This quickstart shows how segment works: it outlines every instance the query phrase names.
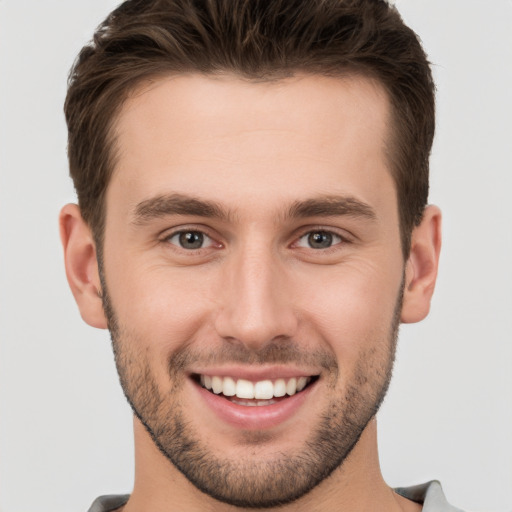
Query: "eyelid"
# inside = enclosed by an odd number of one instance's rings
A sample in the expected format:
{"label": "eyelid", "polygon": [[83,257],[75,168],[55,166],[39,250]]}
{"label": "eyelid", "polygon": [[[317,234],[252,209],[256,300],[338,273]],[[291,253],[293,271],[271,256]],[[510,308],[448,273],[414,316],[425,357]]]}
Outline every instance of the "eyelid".
{"label": "eyelid", "polygon": [[212,238],[214,238],[211,233],[212,231],[209,227],[199,224],[184,224],[170,227],[164,229],[159,232],[158,237],[162,239],[165,239],[169,237],[178,233],[187,232],[199,232],[204,234]]}

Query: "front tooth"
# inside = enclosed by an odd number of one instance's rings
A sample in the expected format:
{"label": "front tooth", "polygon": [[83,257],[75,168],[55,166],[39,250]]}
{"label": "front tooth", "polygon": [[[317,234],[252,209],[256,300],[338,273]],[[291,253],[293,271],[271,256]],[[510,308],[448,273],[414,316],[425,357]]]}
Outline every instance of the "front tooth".
{"label": "front tooth", "polygon": [[222,393],[226,396],[230,397],[235,395],[236,393],[236,384],[234,380],[230,377],[225,377],[223,380],[223,388]]}
{"label": "front tooth", "polygon": [[305,387],[307,383],[307,377],[300,377],[297,381],[297,392],[302,391]]}
{"label": "front tooth", "polygon": [[222,392],[223,388],[223,380],[221,377],[215,376],[213,377],[212,378],[212,389],[215,394],[219,394]]}
{"label": "front tooth", "polygon": [[296,378],[292,378],[287,382],[286,387],[286,393],[291,396],[295,394],[297,391],[297,380]]}
{"label": "front tooth", "polygon": [[210,376],[206,375],[204,377],[204,384],[205,388],[211,390],[212,388],[212,379]]}
{"label": "front tooth", "polygon": [[239,398],[250,399],[254,399],[254,386],[252,382],[243,379],[239,379],[236,384],[236,396]]}
{"label": "front tooth", "polygon": [[278,379],[274,384],[274,396],[277,397],[282,397],[286,395],[286,383],[284,379]]}
{"label": "front tooth", "polygon": [[267,399],[271,399],[274,395],[274,387],[271,380],[265,380],[263,381],[259,381],[255,384],[254,389],[254,398],[263,400]]}

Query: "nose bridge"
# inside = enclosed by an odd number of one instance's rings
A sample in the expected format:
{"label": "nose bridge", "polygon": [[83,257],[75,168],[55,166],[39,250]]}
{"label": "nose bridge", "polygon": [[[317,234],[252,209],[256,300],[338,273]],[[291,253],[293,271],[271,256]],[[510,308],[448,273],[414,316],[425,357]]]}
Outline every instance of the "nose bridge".
{"label": "nose bridge", "polygon": [[222,298],[217,319],[217,330],[222,337],[236,340],[252,348],[257,348],[277,338],[293,336],[297,323],[287,277],[282,260],[276,252],[268,244],[247,244],[232,255],[230,264],[226,266],[226,273],[222,293]]}

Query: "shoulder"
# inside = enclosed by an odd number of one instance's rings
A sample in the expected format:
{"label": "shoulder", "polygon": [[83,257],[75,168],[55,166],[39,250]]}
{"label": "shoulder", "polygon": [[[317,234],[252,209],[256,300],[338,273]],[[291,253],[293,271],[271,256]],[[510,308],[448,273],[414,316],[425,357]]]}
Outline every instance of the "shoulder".
{"label": "shoulder", "polygon": [[129,493],[124,495],[106,495],[98,497],[92,504],[88,511],[89,512],[113,512],[118,508],[126,504],[129,497]]}
{"label": "shoulder", "polygon": [[435,480],[424,484],[408,487],[395,488],[395,492],[408,499],[423,504],[423,512],[463,512],[462,510],[452,506],[447,501],[439,481]]}

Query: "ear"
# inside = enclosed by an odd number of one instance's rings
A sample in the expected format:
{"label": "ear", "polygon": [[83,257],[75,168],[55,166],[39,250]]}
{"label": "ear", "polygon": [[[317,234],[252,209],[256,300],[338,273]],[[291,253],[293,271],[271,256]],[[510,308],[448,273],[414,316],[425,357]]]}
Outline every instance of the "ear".
{"label": "ear", "polygon": [[402,323],[414,323],[423,319],[429,314],[431,298],[433,294],[437,276],[439,257],[441,246],[441,211],[435,206],[428,206],[425,210],[421,223],[412,231],[410,255],[406,264],[404,296],[401,317]]}
{"label": "ear", "polygon": [[68,204],[61,209],[59,220],[61,241],[63,245],[65,265],[67,279],[84,321],[93,327],[102,328],[107,328],[107,322],[103,310],[101,295],[101,286],[96,255],[96,248],[90,228],[82,218],[78,204]]}

